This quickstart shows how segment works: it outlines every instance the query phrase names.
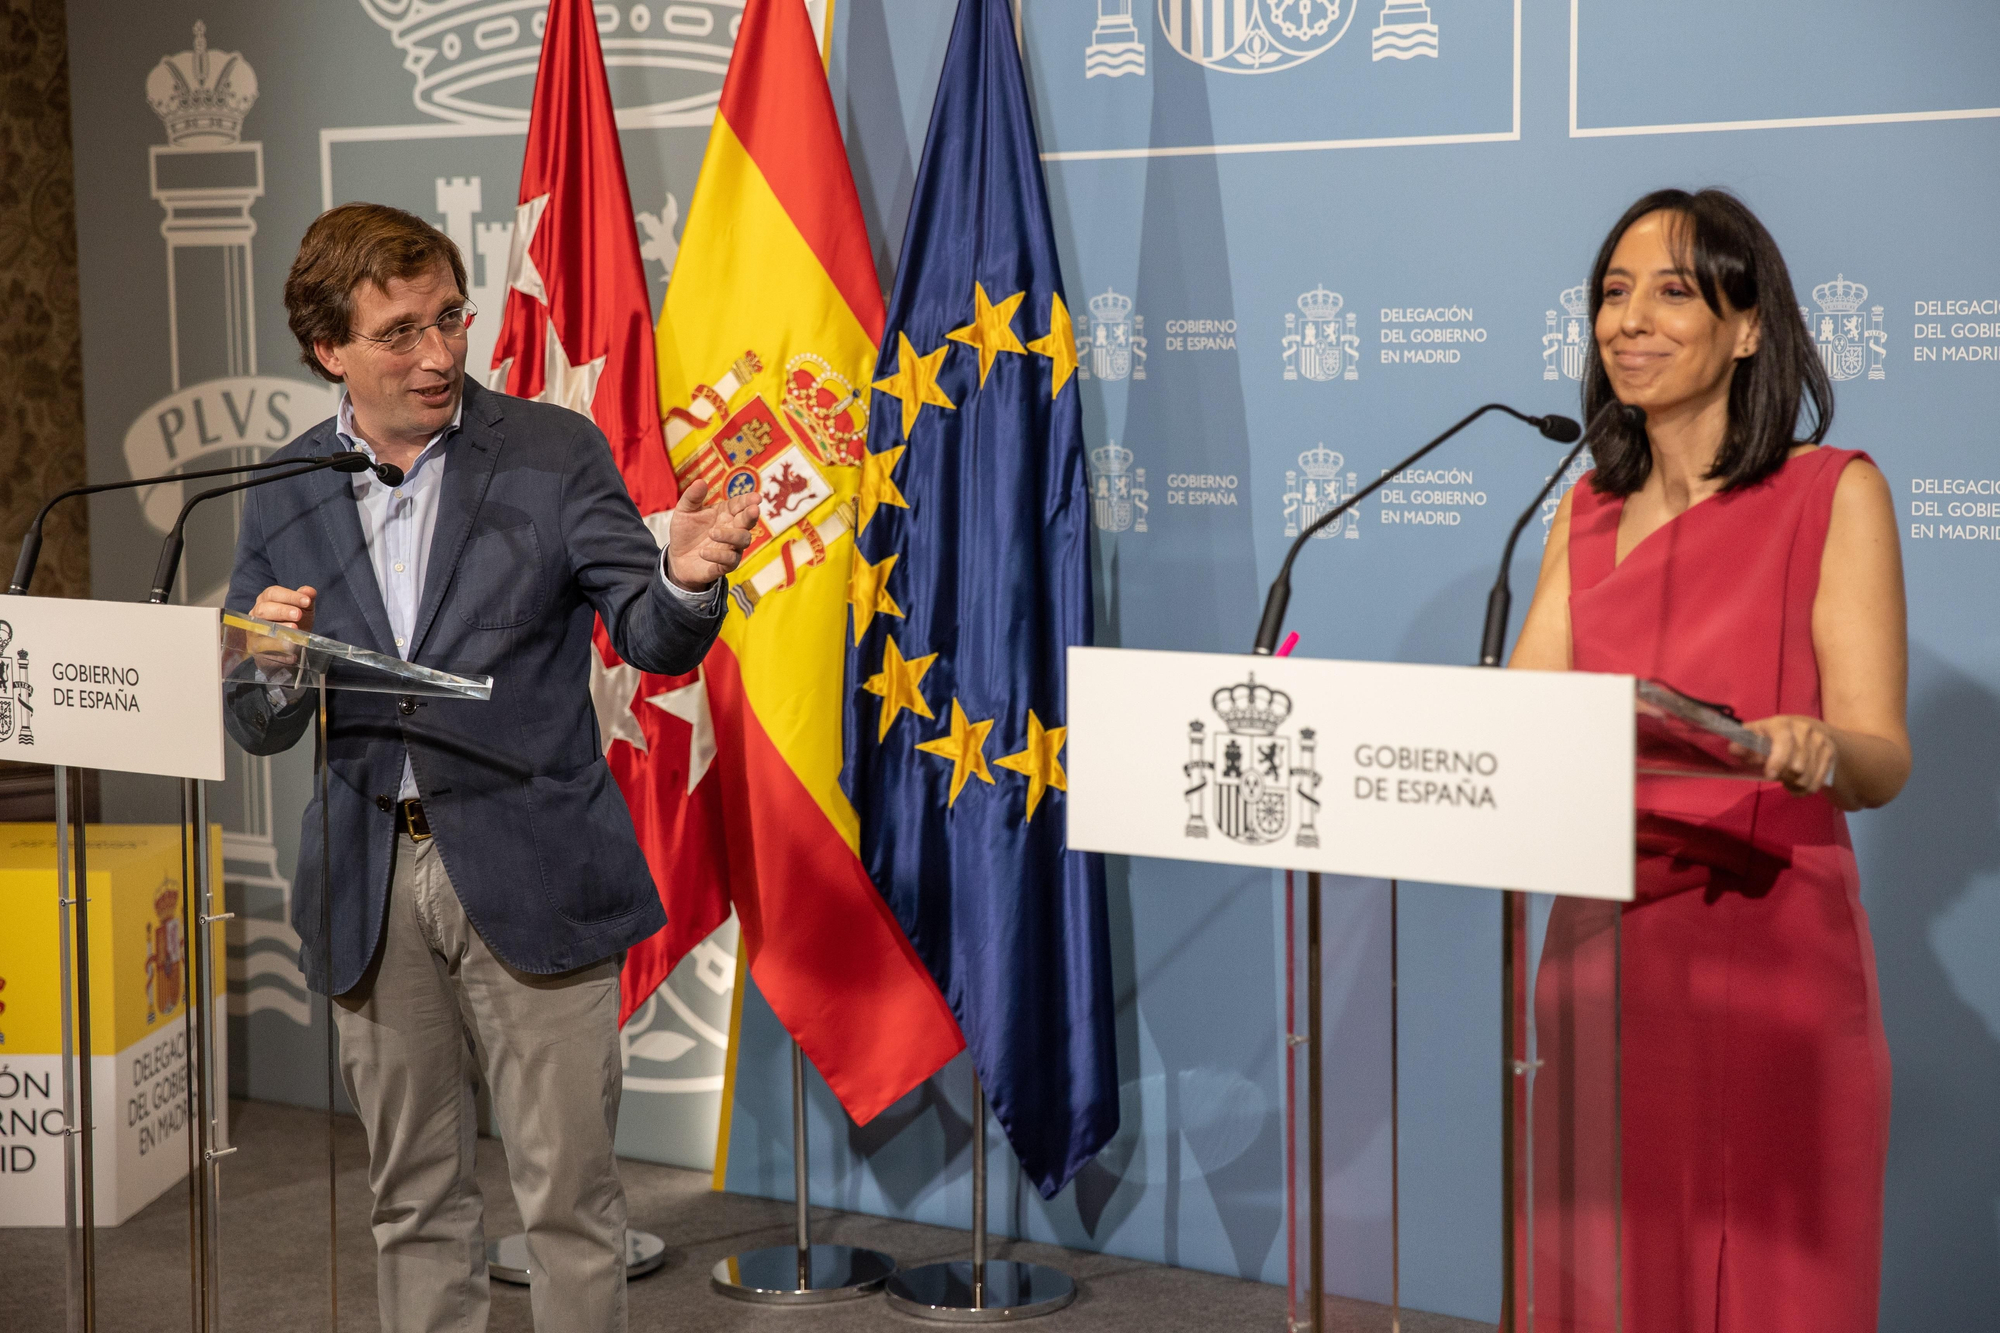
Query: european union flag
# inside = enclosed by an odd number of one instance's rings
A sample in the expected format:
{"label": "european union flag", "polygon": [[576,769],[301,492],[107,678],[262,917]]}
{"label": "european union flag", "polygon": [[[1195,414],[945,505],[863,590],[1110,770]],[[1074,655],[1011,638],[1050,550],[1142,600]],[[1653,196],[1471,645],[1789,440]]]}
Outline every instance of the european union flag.
{"label": "european union flag", "polygon": [[859,816],[861,859],[955,1013],[997,1117],[1029,1177],[1050,1197],[1105,1145],[1118,1126],[1118,1095],[1102,858],[1066,850],[1065,651],[1091,641],[1090,518],[1072,323],[1065,303],[1041,167],[1008,0],[961,0],[939,84],[878,362],[857,515],[843,782]]}

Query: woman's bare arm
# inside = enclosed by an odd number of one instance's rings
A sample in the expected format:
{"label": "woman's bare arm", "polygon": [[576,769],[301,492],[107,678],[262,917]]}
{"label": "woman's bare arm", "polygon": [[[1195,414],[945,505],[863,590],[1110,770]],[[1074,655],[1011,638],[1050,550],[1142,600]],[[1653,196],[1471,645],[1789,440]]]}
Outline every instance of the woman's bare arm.
{"label": "woman's bare arm", "polygon": [[1837,484],[1813,613],[1813,638],[1820,676],[1823,720],[1783,715],[1747,724],[1773,741],[1766,774],[1802,794],[1826,788],[1833,802],[1847,811],[1884,805],[1899,792],[1910,774],[1912,756],[1906,721],[1908,661],[1905,594],[1893,498],[1887,481],[1875,467],[1860,461],[1848,464]]}

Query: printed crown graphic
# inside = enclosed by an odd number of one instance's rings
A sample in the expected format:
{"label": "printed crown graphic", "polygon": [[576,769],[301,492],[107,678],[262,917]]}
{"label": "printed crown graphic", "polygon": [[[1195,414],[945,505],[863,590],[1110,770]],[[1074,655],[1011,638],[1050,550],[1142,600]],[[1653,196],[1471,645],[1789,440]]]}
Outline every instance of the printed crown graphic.
{"label": "printed crown graphic", "polygon": [[[359,0],[361,6],[403,53],[403,67],[415,77],[414,102],[419,109],[448,120],[467,123],[526,122],[546,19],[545,0]],[[596,4],[593,10],[606,63],[615,68],[647,67],[678,72],[676,96],[638,108],[618,100],[619,112],[651,112],[675,116],[673,123],[707,124],[707,108],[713,106],[742,15],[742,0],[681,0],[655,15],[653,6]],[[628,85],[614,82],[614,97]]]}
{"label": "printed crown graphic", "polygon": [[1297,306],[1307,319],[1313,321],[1327,321],[1335,318],[1344,304],[1341,294],[1325,289],[1323,285],[1298,297]]}
{"label": "printed crown graphic", "polygon": [[1217,690],[1212,697],[1212,706],[1231,731],[1238,734],[1271,735],[1287,718],[1293,706],[1288,694],[1265,685],[1256,684],[1253,674],[1243,683]]}
{"label": "printed crown graphic", "polygon": [[1567,314],[1573,317],[1583,317],[1588,314],[1589,302],[1589,290],[1587,284],[1579,284],[1563,290],[1559,299]]}
{"label": "printed crown graphic", "polygon": [[1131,312],[1133,305],[1132,299],[1108,289],[1105,293],[1090,299],[1087,305],[1096,320],[1108,323],[1121,323]]}
{"label": "printed crown graphic", "polygon": [[1335,480],[1344,466],[1344,455],[1326,447],[1323,442],[1297,456],[1299,465],[1309,477],[1319,480]]}
{"label": "printed crown graphic", "polygon": [[203,22],[193,25],[193,49],[162,58],[147,77],[147,100],[165,125],[171,146],[217,146],[239,143],[244,118],[258,98],[256,75],[239,53],[208,50]]}
{"label": "printed crown graphic", "polygon": [[1133,462],[1135,457],[1132,451],[1118,445],[1114,442],[1091,452],[1090,457],[1093,464],[1099,472],[1112,476],[1123,475]]}
{"label": "printed crown graphic", "polygon": [[1843,273],[1832,282],[1818,285],[1813,290],[1813,296],[1824,312],[1832,314],[1844,314],[1856,312],[1867,298],[1868,290],[1864,285],[1846,280]]}

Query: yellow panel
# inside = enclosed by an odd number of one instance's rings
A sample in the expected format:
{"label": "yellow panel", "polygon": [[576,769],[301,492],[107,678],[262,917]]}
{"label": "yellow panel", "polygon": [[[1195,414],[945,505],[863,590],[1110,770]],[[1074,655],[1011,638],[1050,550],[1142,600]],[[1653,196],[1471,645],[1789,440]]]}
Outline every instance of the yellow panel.
{"label": "yellow panel", "polygon": [[[183,1016],[185,951],[181,946],[180,829],[171,825],[92,825],[87,833],[93,1053],[113,1055]],[[0,824],[0,1055],[57,1055],[61,1048],[55,829],[53,824]],[[214,995],[222,997],[226,985],[224,926],[219,922],[210,927],[214,960]],[[222,833],[219,823],[210,827],[211,864],[221,871]]]}

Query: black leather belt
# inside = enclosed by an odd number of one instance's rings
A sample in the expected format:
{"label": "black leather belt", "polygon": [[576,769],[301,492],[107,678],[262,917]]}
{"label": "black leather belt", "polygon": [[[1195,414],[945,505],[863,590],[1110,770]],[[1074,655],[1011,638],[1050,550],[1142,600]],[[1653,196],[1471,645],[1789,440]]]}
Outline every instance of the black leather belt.
{"label": "black leather belt", "polygon": [[398,802],[395,807],[398,832],[407,834],[415,841],[419,842],[431,839],[432,833],[420,799],[413,798]]}

